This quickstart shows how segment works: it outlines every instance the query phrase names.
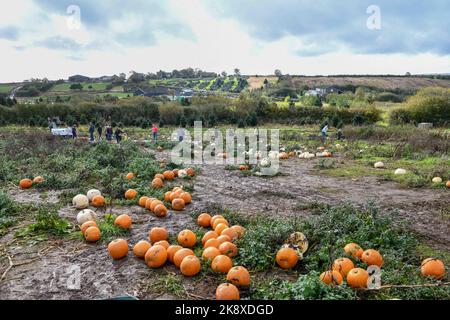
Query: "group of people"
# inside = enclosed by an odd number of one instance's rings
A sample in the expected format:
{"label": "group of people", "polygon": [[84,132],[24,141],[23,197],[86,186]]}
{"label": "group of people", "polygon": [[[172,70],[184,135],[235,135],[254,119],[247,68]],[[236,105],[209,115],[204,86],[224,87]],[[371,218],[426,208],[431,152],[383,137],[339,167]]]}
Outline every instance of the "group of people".
{"label": "group of people", "polygon": [[[105,125],[105,139],[109,142],[111,142],[115,137],[116,142],[119,143],[122,141],[123,135],[125,135],[125,133],[122,129],[120,125],[116,127],[108,123],[108,124]],[[89,138],[90,142],[94,142],[96,140],[95,135],[96,130],[97,132],[97,140],[100,141],[103,139],[103,127],[101,124],[97,124],[97,127],[94,122],[91,122],[89,126]]]}
{"label": "group of people", "polygon": [[[329,127],[328,128],[328,123],[325,123],[321,130],[322,137],[322,141],[325,141],[327,139],[327,135]],[[336,138],[339,140],[345,139],[343,134],[342,129],[339,128],[336,134]]]}

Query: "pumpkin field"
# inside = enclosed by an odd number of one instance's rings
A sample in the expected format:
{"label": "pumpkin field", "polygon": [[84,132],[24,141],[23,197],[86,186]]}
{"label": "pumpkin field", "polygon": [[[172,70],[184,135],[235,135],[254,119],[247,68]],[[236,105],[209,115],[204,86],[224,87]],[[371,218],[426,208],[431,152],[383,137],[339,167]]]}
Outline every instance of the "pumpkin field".
{"label": "pumpkin field", "polygon": [[176,165],[170,161],[170,150],[175,144],[169,137],[174,128],[163,127],[157,144],[148,140],[148,131],[136,127],[124,128],[130,138],[120,144],[101,142],[91,144],[84,139],[88,129],[80,127],[81,137],[77,140],[51,137],[48,130],[21,126],[0,127],[0,299],[107,299],[126,296],[142,299],[390,299],[450,299],[448,268],[450,264],[450,168],[448,131],[436,129],[423,131],[412,126],[394,127],[346,127],[344,140],[329,139],[324,143],[315,137],[318,128],[310,126],[280,127],[280,171],[274,176],[260,176],[260,165],[244,163],[233,165]]}

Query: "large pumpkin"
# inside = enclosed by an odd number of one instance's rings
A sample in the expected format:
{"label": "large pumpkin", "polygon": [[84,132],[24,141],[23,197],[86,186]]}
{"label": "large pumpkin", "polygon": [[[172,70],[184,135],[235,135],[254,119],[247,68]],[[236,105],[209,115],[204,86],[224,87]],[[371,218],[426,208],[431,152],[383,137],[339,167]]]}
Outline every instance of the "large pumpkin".
{"label": "large pumpkin", "polygon": [[130,228],[132,224],[132,220],[130,216],[126,214],[122,214],[117,217],[114,222],[115,225],[123,229],[130,229]]}
{"label": "large pumpkin", "polygon": [[353,288],[366,288],[369,275],[367,271],[361,268],[355,268],[351,270],[350,270],[347,275],[347,284]]}
{"label": "large pumpkin", "polygon": [[228,272],[227,276],[227,280],[231,282],[233,284],[239,287],[248,287],[250,284],[251,280],[250,275],[248,271],[245,267],[240,266],[236,266],[232,268]]}
{"label": "large pumpkin", "polygon": [[186,248],[185,248],[178,250],[174,255],[173,262],[175,265],[175,266],[179,268],[183,260],[186,256],[193,255],[195,256],[194,252],[190,249]]}
{"label": "large pumpkin", "polygon": [[188,247],[191,248],[195,246],[197,239],[195,233],[190,230],[184,230],[179,233],[177,238],[180,245],[184,247]]}
{"label": "large pumpkin", "polygon": [[202,258],[206,261],[211,261],[216,257],[221,254],[221,253],[217,247],[214,247],[213,246],[205,248],[202,254]]}
{"label": "large pumpkin", "polygon": [[173,263],[174,261],[174,256],[178,250],[183,249],[183,247],[179,245],[170,245],[167,249],[168,260]]}
{"label": "large pumpkin", "polygon": [[428,276],[433,277],[437,279],[441,279],[444,277],[446,270],[445,272],[445,267],[444,263],[440,260],[435,258],[427,258],[422,262],[421,267],[421,274],[424,276]]}
{"label": "large pumpkin", "polygon": [[149,233],[149,238],[152,243],[154,243],[163,240],[167,240],[168,236],[168,233],[166,229],[162,227],[155,227],[151,229]]}
{"label": "large pumpkin", "polygon": [[116,239],[109,243],[108,248],[108,252],[111,257],[115,260],[121,259],[125,257],[128,253],[128,244],[126,240],[122,239]]}
{"label": "large pumpkin", "polygon": [[165,248],[163,246],[159,245],[154,245],[146,252],[145,257],[145,261],[149,267],[154,268],[158,268],[162,266],[166,262],[167,258],[167,252]]}
{"label": "large pumpkin", "polygon": [[381,254],[376,250],[372,249],[369,249],[364,251],[361,257],[361,261],[367,264],[368,266],[373,265],[380,267],[383,265],[383,259]]}
{"label": "large pumpkin", "polygon": [[288,247],[282,247],[277,253],[276,257],[276,261],[279,266],[284,269],[290,269],[294,267],[297,264],[298,260],[298,256],[297,252],[293,249]]}
{"label": "large pumpkin", "polygon": [[84,235],[86,230],[90,227],[95,226],[93,227],[98,227],[97,223],[94,221],[86,221],[88,222],[84,222],[80,227],[80,229],[83,235]]}
{"label": "large pumpkin", "polygon": [[202,244],[205,245],[205,244],[209,239],[216,238],[219,236],[215,231],[209,231],[205,233],[202,239]]}
{"label": "large pumpkin", "polygon": [[230,242],[225,242],[221,244],[220,245],[218,249],[220,250],[221,254],[225,255],[231,258],[238,254],[238,249],[236,245]]}
{"label": "large pumpkin", "polygon": [[20,180],[19,184],[20,188],[24,189],[28,189],[32,187],[33,181],[30,179],[23,179],[21,180]]}
{"label": "large pumpkin", "polygon": [[201,268],[201,264],[199,259],[195,256],[193,255],[189,255],[185,257],[184,258],[180,265],[180,270],[183,275],[188,276],[193,276],[199,273]]}
{"label": "large pumpkin", "polygon": [[211,268],[216,272],[223,273],[228,273],[229,271],[233,266],[233,262],[230,257],[229,257],[225,255],[217,255],[213,260],[211,264]]}
{"label": "large pumpkin", "polygon": [[335,260],[332,267],[333,270],[339,272],[344,278],[347,276],[348,272],[354,268],[354,264],[350,259],[346,258],[339,258]]}
{"label": "large pumpkin", "polygon": [[154,209],[153,213],[154,212],[156,216],[161,217],[165,217],[167,215],[168,211],[164,204],[158,204]]}
{"label": "large pumpkin", "polygon": [[223,283],[218,286],[216,290],[216,300],[240,300],[240,296],[238,288],[234,285],[229,283]]}
{"label": "large pumpkin", "polygon": [[90,226],[92,227],[88,227],[84,233],[85,239],[89,242],[95,242],[101,239],[101,233],[99,228],[95,226]]}
{"label": "large pumpkin", "polygon": [[73,198],[72,203],[75,207],[77,209],[83,209],[88,208],[89,204],[89,200],[87,196],[82,194],[78,194]]}
{"label": "large pumpkin", "polygon": [[164,178],[167,180],[173,180],[175,176],[173,172],[174,171],[165,171],[163,174]]}
{"label": "large pumpkin", "polygon": [[151,248],[151,244],[147,241],[143,240],[141,240],[134,245],[133,250],[134,255],[139,258],[144,258],[147,251]]}
{"label": "large pumpkin", "polygon": [[206,228],[210,226],[211,216],[207,213],[202,213],[197,217],[197,221],[198,225],[199,225]]}
{"label": "large pumpkin", "polygon": [[180,211],[184,209],[185,205],[185,204],[184,200],[180,198],[177,198],[172,201],[172,208],[177,211]]}
{"label": "large pumpkin", "polygon": [[82,225],[84,223],[88,221],[96,221],[97,219],[97,214],[93,211],[89,209],[84,209],[77,214],[77,220],[78,224]]}
{"label": "large pumpkin", "polygon": [[162,179],[158,178],[154,178],[156,179],[153,179],[152,183],[152,187],[155,188],[159,188],[163,187],[164,183],[163,183]]}
{"label": "large pumpkin", "polygon": [[331,270],[333,271],[327,271],[323,272],[320,276],[320,280],[326,284],[329,285],[338,285],[342,284],[343,280],[342,274],[335,270]]}

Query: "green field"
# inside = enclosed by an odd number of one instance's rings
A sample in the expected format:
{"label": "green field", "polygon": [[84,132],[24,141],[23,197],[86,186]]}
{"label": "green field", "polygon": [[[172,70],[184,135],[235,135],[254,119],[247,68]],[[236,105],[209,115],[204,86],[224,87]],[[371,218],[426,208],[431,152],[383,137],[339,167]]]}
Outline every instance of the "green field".
{"label": "green field", "polygon": [[9,93],[13,90],[14,86],[9,84],[0,84],[0,94],[3,93]]}

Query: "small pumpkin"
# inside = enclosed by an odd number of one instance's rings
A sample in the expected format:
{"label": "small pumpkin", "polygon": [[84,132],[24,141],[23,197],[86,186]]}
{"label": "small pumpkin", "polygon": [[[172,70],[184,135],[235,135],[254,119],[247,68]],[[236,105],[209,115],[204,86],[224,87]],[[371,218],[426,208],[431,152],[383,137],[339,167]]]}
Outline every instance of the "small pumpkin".
{"label": "small pumpkin", "polygon": [[88,228],[94,226],[94,227],[98,227],[97,223],[95,221],[89,220],[91,221],[87,221],[83,223],[80,227],[80,229],[83,235],[84,235],[84,234],[87,229]]}
{"label": "small pumpkin", "polygon": [[230,242],[225,242],[221,244],[220,245],[218,249],[220,250],[221,254],[225,255],[231,258],[238,254],[238,249],[236,245]]}
{"label": "small pumpkin", "polygon": [[202,254],[202,258],[206,261],[211,261],[217,256],[221,254],[220,250],[216,247],[212,246],[205,248]]}
{"label": "small pumpkin", "polygon": [[446,272],[444,263],[440,260],[436,258],[428,258],[424,260],[423,261],[421,265],[421,272],[422,276],[429,276],[439,280],[443,278]]}
{"label": "small pumpkin", "polygon": [[368,266],[373,265],[380,267],[383,265],[383,258],[381,254],[376,250],[372,249],[369,249],[364,251],[361,257],[361,261],[367,264]]}
{"label": "small pumpkin", "polygon": [[170,199],[172,192],[173,191],[167,191],[166,193],[165,191],[164,197],[164,201],[169,202],[171,202],[171,197]]}
{"label": "small pumpkin", "polygon": [[138,204],[141,207],[145,208],[146,204],[146,202],[149,198],[150,200],[150,198],[146,196],[141,196],[143,197],[140,197]]}
{"label": "small pumpkin", "polygon": [[187,175],[191,176],[189,177],[193,177],[195,176],[195,172],[193,168],[187,168],[186,171]]}
{"label": "small pumpkin", "polygon": [[166,229],[162,227],[155,227],[151,229],[149,233],[149,238],[152,244],[162,240],[167,240],[168,236],[168,233]]}
{"label": "small pumpkin", "polygon": [[249,170],[249,166],[247,165],[240,165],[239,168],[240,171],[245,171]]}
{"label": "small pumpkin", "polygon": [[185,207],[185,202],[184,200],[180,198],[175,198],[177,199],[173,199],[172,204],[172,208],[177,211],[180,211],[184,209]]}
{"label": "small pumpkin", "polygon": [[21,189],[28,189],[32,187],[33,183],[34,182],[30,179],[22,179],[21,181],[20,179],[19,185]]}
{"label": "small pumpkin", "polygon": [[92,205],[95,207],[101,207],[105,206],[105,198],[101,195],[97,195],[92,198]]}
{"label": "small pumpkin", "polygon": [[355,258],[361,259],[361,257],[364,251],[358,244],[354,243],[349,243],[344,247],[344,251],[346,254]]}
{"label": "small pumpkin", "polygon": [[283,247],[277,252],[276,257],[276,261],[279,266],[284,269],[290,269],[294,267],[297,263],[299,258],[297,252],[293,249],[289,247]]}
{"label": "small pumpkin", "polygon": [[188,247],[190,248],[194,247],[197,241],[197,238],[194,232],[190,231],[192,230],[184,230],[179,233],[177,238],[180,245],[184,247]]}
{"label": "small pumpkin", "polygon": [[195,256],[194,252],[191,249],[185,248],[175,251],[177,252],[174,255],[173,262],[175,265],[175,266],[179,268],[182,262],[185,257],[191,255]]}
{"label": "small pumpkin", "polygon": [[355,268],[351,270],[350,270],[347,275],[347,284],[353,288],[366,288],[369,275],[367,271],[361,268]]}
{"label": "small pumpkin", "polygon": [[77,220],[78,224],[82,225],[84,223],[88,221],[96,221],[97,219],[97,215],[93,210],[89,209],[84,209],[77,214]]}
{"label": "small pumpkin", "polygon": [[135,199],[138,194],[136,190],[132,189],[130,189],[125,192],[125,197],[127,200],[131,200]]}
{"label": "small pumpkin", "polygon": [[180,194],[180,198],[184,200],[185,204],[190,204],[192,201],[192,197],[189,192],[183,192]]}
{"label": "small pumpkin", "polygon": [[168,211],[168,209],[163,204],[159,204],[154,208],[154,212],[156,216],[161,217],[165,217],[167,215]]}
{"label": "small pumpkin", "polygon": [[216,238],[219,236],[215,231],[210,231],[206,232],[202,238],[202,244],[205,245],[205,244],[209,239]]}
{"label": "small pumpkin", "polygon": [[197,217],[197,221],[198,225],[199,225],[206,228],[210,226],[211,216],[207,213],[202,213]]}
{"label": "small pumpkin", "polygon": [[130,229],[130,228],[132,224],[132,220],[130,216],[126,214],[121,214],[123,215],[120,215],[115,219],[114,224],[115,225],[123,229]]}
{"label": "small pumpkin", "polygon": [[162,179],[158,178],[154,178],[156,179],[153,179],[152,183],[152,187],[155,188],[159,188],[163,187],[164,183],[163,183]]}
{"label": "small pumpkin", "polygon": [[201,269],[201,265],[200,261],[196,256],[192,255],[187,255],[182,261],[180,265],[180,270],[183,275],[188,276],[193,276],[199,273]]}
{"label": "small pumpkin", "polygon": [[232,268],[231,268],[227,274],[227,280],[237,287],[246,287],[250,286],[251,279],[248,271],[245,267],[241,266],[236,266]]}
{"label": "small pumpkin", "polygon": [[86,196],[87,195],[89,201],[93,201],[91,200],[96,196],[101,195],[101,192],[99,190],[95,189],[91,189],[87,192]]}
{"label": "small pumpkin", "polygon": [[341,285],[343,281],[343,277],[342,277],[341,273],[335,270],[331,270],[333,271],[327,271],[323,272],[320,276],[320,280],[326,284],[329,285]]}
{"label": "small pumpkin", "polygon": [[130,180],[134,178],[135,176],[135,174],[131,172],[129,172],[128,174],[127,172],[126,179],[129,180]]}
{"label": "small pumpkin", "polygon": [[170,245],[167,249],[167,258],[172,264],[173,262],[174,257],[175,253],[179,250],[184,248],[183,247],[179,245]]}
{"label": "small pumpkin", "polygon": [[128,244],[126,240],[122,239],[118,239],[114,240],[108,244],[108,252],[111,257],[115,260],[121,259],[125,257],[128,253]]}
{"label": "small pumpkin", "polygon": [[151,248],[151,244],[147,241],[143,240],[141,240],[134,245],[133,250],[134,255],[139,258],[144,258],[147,251]]}
{"label": "small pumpkin", "polygon": [[146,253],[144,259],[145,257],[145,261],[150,268],[158,268],[165,264],[167,260],[167,252],[165,248],[163,246],[159,245],[153,245]]}
{"label": "small pumpkin", "polygon": [[45,182],[45,180],[42,176],[38,176],[34,178],[32,182],[34,183],[32,184],[37,184]]}
{"label": "small pumpkin", "polygon": [[75,207],[77,209],[83,209],[88,208],[89,204],[89,200],[87,196],[82,194],[78,194],[73,198],[72,203]]}
{"label": "small pumpkin", "polygon": [[449,179],[446,183],[446,187],[449,188],[450,188],[450,181]]}
{"label": "small pumpkin", "polygon": [[353,262],[350,259],[346,258],[338,258],[333,262],[332,269],[333,270],[338,272],[345,278],[350,270],[351,270],[355,267]]}
{"label": "small pumpkin", "polygon": [[223,273],[228,273],[229,271],[233,266],[233,262],[231,258],[225,255],[217,255],[213,260],[211,264],[211,268],[216,272]]}
{"label": "small pumpkin", "polygon": [[163,174],[164,178],[167,180],[173,180],[175,177],[174,173],[172,172],[174,171],[165,171]]}
{"label": "small pumpkin", "polygon": [[85,230],[84,235],[85,239],[89,242],[95,242],[101,239],[101,233],[99,228],[95,226],[90,226]]}
{"label": "small pumpkin", "polygon": [[216,290],[216,300],[240,300],[240,294],[238,289],[235,285],[228,283],[223,283],[218,286]]}

